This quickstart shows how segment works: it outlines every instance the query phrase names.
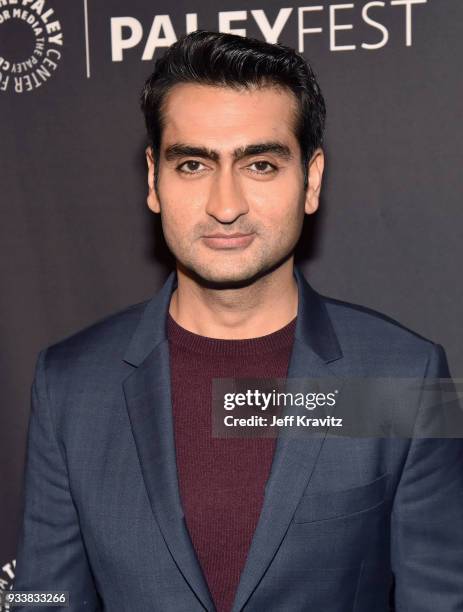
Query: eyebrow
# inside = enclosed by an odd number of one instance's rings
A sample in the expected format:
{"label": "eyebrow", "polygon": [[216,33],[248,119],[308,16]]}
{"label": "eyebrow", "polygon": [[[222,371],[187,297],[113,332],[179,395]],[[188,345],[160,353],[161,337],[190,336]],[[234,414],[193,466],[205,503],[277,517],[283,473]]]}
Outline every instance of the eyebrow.
{"label": "eyebrow", "polygon": [[[235,161],[251,156],[268,153],[272,153],[285,160],[291,160],[293,156],[288,146],[278,141],[271,141],[269,142],[256,143],[235,149],[232,154]],[[220,160],[220,155],[218,151],[206,147],[196,146],[180,143],[176,143],[167,147],[164,152],[164,156],[167,161],[189,156],[205,158],[216,162]]]}

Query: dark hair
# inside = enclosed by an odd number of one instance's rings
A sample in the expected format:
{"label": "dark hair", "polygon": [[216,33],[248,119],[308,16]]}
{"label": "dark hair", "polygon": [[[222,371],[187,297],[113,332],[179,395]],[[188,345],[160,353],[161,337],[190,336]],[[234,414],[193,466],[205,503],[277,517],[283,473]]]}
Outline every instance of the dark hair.
{"label": "dark hair", "polygon": [[295,134],[300,145],[304,176],[304,190],[308,185],[307,166],[314,151],[322,144],[326,112],[324,99],[312,69],[302,56],[289,47],[231,34],[199,30],[183,36],[168,49],[155,63],[153,72],[146,81],[140,98],[150,142],[155,157],[156,183],[163,123],[162,109],[165,97],[170,88],[179,83],[190,83],[237,88],[270,85],[287,88],[293,92],[298,105],[298,115],[295,122]]}

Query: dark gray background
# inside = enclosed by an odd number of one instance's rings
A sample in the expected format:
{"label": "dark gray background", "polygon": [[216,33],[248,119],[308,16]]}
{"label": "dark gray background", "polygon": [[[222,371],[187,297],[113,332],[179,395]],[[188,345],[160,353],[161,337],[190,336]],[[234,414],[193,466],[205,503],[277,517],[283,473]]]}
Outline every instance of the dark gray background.
{"label": "dark gray background", "polygon": [[[378,42],[382,33],[362,22],[361,11],[366,2],[355,2],[355,8],[336,13],[337,23],[353,23],[353,30],[337,32],[338,44],[357,44],[354,51],[329,51],[329,1],[282,3],[271,1],[192,2],[88,0],[91,77],[86,77],[83,0],[46,0],[61,22],[64,38],[63,57],[53,77],[39,89],[25,93],[0,92],[1,219],[0,378],[2,393],[0,440],[0,589],[9,581],[3,565],[13,560],[21,514],[20,498],[31,382],[37,351],[104,316],[153,295],[167,274],[157,221],[145,205],[144,127],[137,96],[153,62],[140,60],[153,15],[170,14],[177,36],[185,32],[185,13],[198,12],[198,27],[218,30],[218,10],[248,10],[248,21],[233,26],[247,28],[247,35],[262,37],[249,11],[263,8],[271,24],[282,7],[294,8],[278,42],[297,48],[297,6],[324,6],[324,10],[306,17],[307,27],[323,26],[323,33],[305,36],[305,54],[313,64],[327,101],[326,171],[321,209],[303,234],[302,265],[307,278],[319,292],[378,309],[446,348],[453,376],[463,376],[460,313],[463,302],[460,270],[462,255],[462,90],[461,75],[463,3],[452,0],[433,0],[412,7],[412,46],[405,46],[405,8],[386,1],[369,13],[389,29],[389,43],[377,50],[361,49],[361,42]],[[123,62],[111,62],[110,17],[131,16],[141,20],[144,32],[142,44],[125,53]],[[26,28],[13,33],[0,23],[0,54],[25,55],[32,41]]]}

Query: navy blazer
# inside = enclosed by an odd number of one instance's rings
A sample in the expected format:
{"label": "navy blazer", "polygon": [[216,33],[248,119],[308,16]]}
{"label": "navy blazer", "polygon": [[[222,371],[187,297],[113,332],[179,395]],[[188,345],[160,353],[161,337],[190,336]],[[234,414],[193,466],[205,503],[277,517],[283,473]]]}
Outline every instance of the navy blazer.
{"label": "navy blazer", "polygon": [[[171,408],[169,354],[165,323],[171,295],[178,280],[173,271],[158,294],[151,299],[108,317],[41,351],[37,361],[28,434],[24,495],[24,515],[17,556],[15,590],[69,590],[71,611],[142,612],[185,612],[214,611],[214,605],[186,528],[178,487]],[[463,608],[463,439],[314,438],[310,440],[279,436],[262,510],[236,594],[233,612],[387,612],[391,600],[397,612],[461,612]],[[294,345],[289,366],[288,377],[449,377],[444,349],[374,311],[328,298],[315,293],[296,266],[299,301]]]}

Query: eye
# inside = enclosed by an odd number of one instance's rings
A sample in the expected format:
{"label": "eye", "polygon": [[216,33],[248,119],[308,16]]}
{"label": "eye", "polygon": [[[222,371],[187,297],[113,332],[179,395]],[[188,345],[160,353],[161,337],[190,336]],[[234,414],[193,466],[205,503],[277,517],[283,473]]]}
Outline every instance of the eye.
{"label": "eye", "polygon": [[[257,174],[271,174],[277,171],[277,167],[273,164],[267,161],[258,161],[254,162],[248,166],[251,170],[251,172],[253,172]],[[251,167],[255,165],[256,169],[257,170],[252,170]]]}
{"label": "eye", "polygon": [[204,165],[200,162],[195,160],[188,160],[177,166],[178,167],[176,169],[180,172],[187,174],[197,174],[201,171],[200,169],[198,173],[198,166]]}

